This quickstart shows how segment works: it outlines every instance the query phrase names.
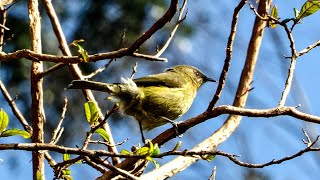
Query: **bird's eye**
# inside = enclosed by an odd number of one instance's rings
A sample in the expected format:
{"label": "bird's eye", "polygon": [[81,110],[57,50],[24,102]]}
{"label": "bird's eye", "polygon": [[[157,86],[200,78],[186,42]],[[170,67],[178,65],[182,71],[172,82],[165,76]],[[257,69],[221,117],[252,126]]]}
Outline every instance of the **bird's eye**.
{"label": "bird's eye", "polygon": [[200,73],[197,71],[195,71],[195,75],[198,77],[200,77]]}

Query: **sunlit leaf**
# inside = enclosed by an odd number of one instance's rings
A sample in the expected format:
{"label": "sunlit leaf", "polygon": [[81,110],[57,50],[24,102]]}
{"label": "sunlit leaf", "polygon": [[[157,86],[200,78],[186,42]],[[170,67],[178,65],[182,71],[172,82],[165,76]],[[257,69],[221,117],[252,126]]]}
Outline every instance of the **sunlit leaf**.
{"label": "sunlit leaf", "polygon": [[125,155],[129,155],[133,154],[133,153],[125,149],[122,149],[120,153],[120,154]]}
{"label": "sunlit leaf", "polygon": [[156,156],[160,154],[160,149],[157,143],[155,144],[154,145],[153,151],[151,156]]}
{"label": "sunlit leaf", "polygon": [[67,169],[63,169],[62,172],[64,175],[71,175],[71,170]]}
{"label": "sunlit leaf", "polygon": [[44,177],[41,172],[40,174],[40,171],[37,171],[36,174],[36,179],[39,180],[44,180]]}
{"label": "sunlit leaf", "polygon": [[27,131],[14,128],[12,129],[10,129],[6,130],[1,133],[1,137],[5,137],[18,135],[23,137],[24,138],[29,138],[31,137],[29,133]]}
{"label": "sunlit leaf", "polygon": [[[276,5],[274,5],[271,11],[271,17],[278,19],[278,10]],[[275,28],[277,25],[277,23],[276,25],[272,19],[270,22],[269,20],[269,25],[271,28]]]}
{"label": "sunlit leaf", "polygon": [[5,111],[2,109],[0,109],[0,132],[3,132],[7,127],[9,122],[9,118]]}
{"label": "sunlit leaf", "polygon": [[143,147],[141,148],[134,152],[136,153],[133,154],[145,156],[150,155],[150,148],[148,147]]}
{"label": "sunlit leaf", "polygon": [[78,55],[80,59],[81,60],[85,62],[87,62],[89,56],[88,55],[87,51],[80,45],[77,43],[84,42],[84,40],[82,39],[78,40],[75,40],[70,44],[78,48],[78,51],[79,55]]}
{"label": "sunlit leaf", "polygon": [[64,155],[63,153],[63,160],[65,161],[70,160],[70,154],[65,153]]}
{"label": "sunlit leaf", "polygon": [[214,155],[206,155],[202,156],[202,158],[203,159],[209,162],[213,160],[216,156]]}
{"label": "sunlit leaf", "polygon": [[94,132],[97,133],[107,142],[110,142],[110,137],[108,133],[103,129],[101,128],[99,128]]}
{"label": "sunlit leaf", "polygon": [[156,169],[160,167],[160,164],[151,157],[149,156],[147,156],[146,159],[147,160],[153,163],[154,164]]}
{"label": "sunlit leaf", "polygon": [[303,6],[302,6],[299,14],[296,18],[296,22],[302,19],[303,18],[304,18],[317,12],[320,8],[320,0],[309,0],[311,1],[306,1]]}
{"label": "sunlit leaf", "polygon": [[93,125],[96,121],[97,123],[98,117],[99,119],[98,107],[96,103],[92,101],[89,101],[84,104],[84,107],[86,118],[90,125]]}
{"label": "sunlit leaf", "polygon": [[294,9],[294,15],[296,19],[299,15],[300,13],[300,11],[298,9],[294,8],[293,11]]}

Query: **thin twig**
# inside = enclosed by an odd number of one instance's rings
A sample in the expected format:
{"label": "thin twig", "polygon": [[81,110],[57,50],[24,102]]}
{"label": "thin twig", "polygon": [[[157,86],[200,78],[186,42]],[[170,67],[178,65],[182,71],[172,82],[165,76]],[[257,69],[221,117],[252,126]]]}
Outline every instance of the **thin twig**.
{"label": "thin twig", "polygon": [[207,109],[207,111],[210,111],[215,105],[219,99],[222,93],[223,87],[224,89],[225,82],[230,65],[231,60],[232,56],[233,44],[235,37],[237,29],[238,20],[240,11],[243,7],[246,4],[247,0],[242,0],[234,10],[231,26],[231,29],[230,34],[228,40],[226,51],[226,57],[225,59],[223,68],[220,75],[219,82],[217,89],[214,96]]}
{"label": "thin twig", "polygon": [[138,63],[136,62],[134,66],[133,68],[132,66],[132,72],[130,78],[131,79],[133,79],[134,76],[137,71],[137,69]]}
{"label": "thin twig", "polygon": [[102,173],[105,173],[106,171],[106,169],[105,169],[100,165],[94,162],[88,157],[85,156],[84,159],[86,163],[95,169]]}
{"label": "thin twig", "polygon": [[68,64],[62,63],[58,63],[45,70],[39,75],[42,77],[43,77],[57,70],[58,70],[67,65]]}
{"label": "thin twig", "polygon": [[20,123],[29,134],[32,135],[32,128],[28,123],[26,119],[24,117],[19,109],[16,105],[15,102],[10,95],[1,80],[0,81],[0,88],[2,92],[4,97],[8,103],[11,108],[12,111],[19,121]]}
{"label": "thin twig", "polygon": [[134,180],[138,180],[139,178],[131,174],[127,171],[121,169],[114,166],[109,163],[104,163],[106,162],[102,159],[97,157],[96,158],[92,157],[90,157],[90,160],[97,162],[97,164],[102,165],[111,170],[122,176],[127,179]]}
{"label": "thin twig", "polygon": [[314,48],[318,46],[320,46],[320,40],[317,41],[311,45],[309,46],[297,53],[297,57],[299,57],[307,53],[313,49]]}
{"label": "thin twig", "polygon": [[64,128],[62,127],[61,126],[63,122],[63,121],[65,118],[65,112],[66,114],[68,100],[66,96],[64,99],[64,105],[62,110],[61,117],[56,128],[54,129],[51,141],[49,142],[52,144],[56,144],[60,138],[62,133],[63,133]]}
{"label": "thin twig", "polygon": [[216,178],[216,167],[215,165],[212,171],[211,176],[210,175],[209,180],[215,180]]}
{"label": "thin twig", "polygon": [[[86,149],[90,141],[92,135],[95,131],[103,126],[111,115],[119,109],[119,107],[115,105],[114,105],[112,109],[106,113],[105,117],[104,118],[100,123],[95,126],[92,126],[90,130],[87,134],[86,139],[85,138],[84,142],[82,146],[82,149]],[[111,145],[112,146],[107,146],[110,147],[115,147],[113,142]]]}
{"label": "thin twig", "polygon": [[107,142],[101,141],[97,140],[99,141],[89,140],[89,143],[96,144],[102,144],[108,146],[118,146],[124,144],[127,140],[128,142],[129,138],[127,138],[122,141],[118,143],[112,144],[111,144]]}
{"label": "thin twig", "polygon": [[187,0],[184,0],[183,4],[179,11],[179,15],[177,20],[176,23],[175,27],[174,27],[169,36],[169,37],[163,47],[158,51],[156,55],[153,56],[158,58],[162,55],[169,45],[175,34],[180,24],[184,19],[185,21],[188,12],[187,10],[185,16],[183,16],[183,13],[185,8],[187,4]]}
{"label": "thin twig", "polygon": [[281,24],[284,28],[287,34],[288,38],[290,42],[291,54],[291,63],[288,71],[288,75],[286,80],[284,90],[282,91],[282,95],[278,105],[280,107],[284,106],[288,95],[290,91],[293,79],[294,72],[295,70],[297,54],[295,44],[294,39],[291,32],[286,24]]}
{"label": "thin twig", "polygon": [[108,68],[113,61],[115,59],[111,59],[110,61],[103,66],[99,68],[93,72],[88,75],[83,76],[84,79],[89,79],[95,76],[99,73],[103,72],[104,70]]}

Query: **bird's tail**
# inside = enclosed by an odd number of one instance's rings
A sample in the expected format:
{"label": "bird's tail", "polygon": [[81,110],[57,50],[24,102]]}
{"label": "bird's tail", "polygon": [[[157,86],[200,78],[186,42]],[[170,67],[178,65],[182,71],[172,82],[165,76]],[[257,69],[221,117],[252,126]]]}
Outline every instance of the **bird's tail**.
{"label": "bird's tail", "polygon": [[98,82],[93,81],[79,80],[74,80],[68,85],[67,89],[88,89],[92,90],[101,91],[109,93],[112,93],[114,88],[112,87],[115,85],[111,84]]}

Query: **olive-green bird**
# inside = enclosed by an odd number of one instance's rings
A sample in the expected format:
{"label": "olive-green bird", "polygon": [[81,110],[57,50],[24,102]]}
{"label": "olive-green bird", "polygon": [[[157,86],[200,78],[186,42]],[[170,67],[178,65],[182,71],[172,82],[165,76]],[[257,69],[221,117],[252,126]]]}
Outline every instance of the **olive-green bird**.
{"label": "olive-green bird", "polygon": [[[201,71],[194,67],[186,65],[178,65],[168,69],[163,73],[150,75],[132,80],[130,79],[122,79],[123,83],[119,83],[113,84],[81,80],[75,80],[67,87],[70,89],[88,89],[106,92],[112,96],[114,101],[119,103],[120,110],[126,114],[134,117],[139,123],[141,132],[142,134],[142,130],[150,130],[167,123],[171,122],[186,113],[191,106],[198,90],[207,81],[216,82],[216,81],[204,75]],[[142,137],[144,141],[143,134]]]}

